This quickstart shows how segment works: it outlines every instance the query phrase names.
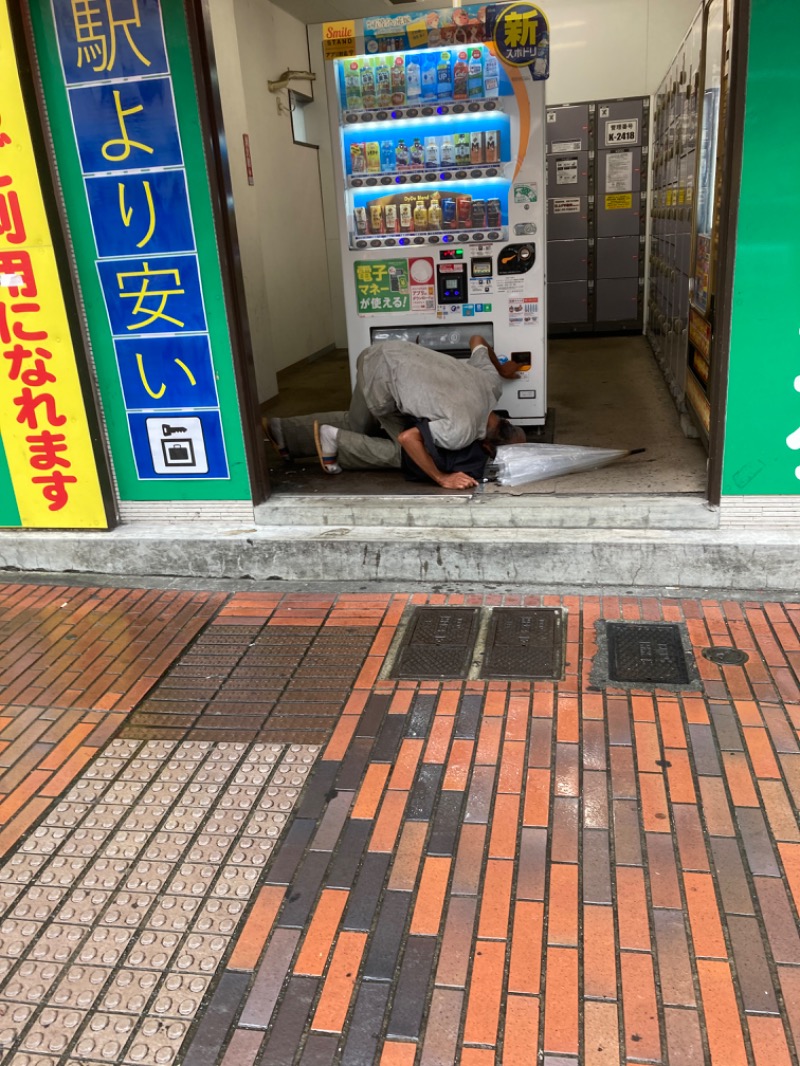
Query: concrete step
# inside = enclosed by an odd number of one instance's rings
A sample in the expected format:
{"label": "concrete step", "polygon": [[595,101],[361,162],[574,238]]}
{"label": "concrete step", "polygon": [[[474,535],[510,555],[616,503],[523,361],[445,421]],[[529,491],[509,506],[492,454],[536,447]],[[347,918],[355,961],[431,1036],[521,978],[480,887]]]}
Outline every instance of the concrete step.
{"label": "concrete step", "polygon": [[54,532],[0,532],[0,570],[86,573],[143,576],[323,582],[327,581],[521,584],[525,586],[700,588],[716,589],[795,590],[800,586],[800,536],[786,532],[735,530],[631,530],[569,529],[565,530],[383,527],[326,526],[263,526],[247,529],[206,525],[200,528],[131,523],[108,533]]}
{"label": "concrete step", "polygon": [[489,491],[484,493],[408,495],[396,496],[322,496],[297,494],[275,495],[255,509],[255,519],[258,526],[319,526],[495,529],[714,529],[719,527],[719,512],[701,496],[613,495],[556,496],[547,494],[508,495]]}

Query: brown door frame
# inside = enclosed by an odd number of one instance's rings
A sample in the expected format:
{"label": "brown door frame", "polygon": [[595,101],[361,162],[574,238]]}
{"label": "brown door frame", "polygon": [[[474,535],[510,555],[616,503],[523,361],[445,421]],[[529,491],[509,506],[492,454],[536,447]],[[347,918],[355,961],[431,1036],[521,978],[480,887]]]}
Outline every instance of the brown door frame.
{"label": "brown door frame", "polygon": [[750,0],[730,0],[729,8],[732,41],[729,68],[729,85],[722,165],[725,177],[723,197],[719,215],[721,232],[718,256],[715,306],[711,392],[711,420],[709,436],[708,497],[711,505],[718,506],[721,500],[725,434],[726,406],[728,389],[734,274],[742,167],[749,38]]}
{"label": "brown door frame", "polygon": [[230,169],[226,143],[211,23],[209,0],[184,0],[208,171],[223,287],[227,309],[234,369],[239,397],[245,447],[254,504],[262,503],[270,494],[269,478],[264,446],[251,337],[247,310]]}

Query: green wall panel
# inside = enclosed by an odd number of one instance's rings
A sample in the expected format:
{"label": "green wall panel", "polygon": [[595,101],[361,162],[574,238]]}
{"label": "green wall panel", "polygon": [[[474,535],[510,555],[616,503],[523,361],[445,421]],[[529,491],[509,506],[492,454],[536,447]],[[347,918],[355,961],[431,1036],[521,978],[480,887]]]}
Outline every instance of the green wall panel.
{"label": "green wall panel", "polygon": [[744,153],[736,253],[723,482],[723,495],[800,495],[800,202],[800,61],[797,54],[800,37],[800,4],[776,0],[752,0],[744,139]]}
{"label": "green wall panel", "polygon": [[141,480],[136,469],[127,422],[123,393],[103,294],[98,277],[93,232],[62,70],[52,9],[48,0],[30,0],[29,4],[55,150],[66,206],[115,471],[122,501],[211,500],[249,500],[251,496],[211,200],[185,14],[181,0],[162,0],[162,17],[178,122],[214,368],[229,474],[228,479]]}
{"label": "green wall panel", "polygon": [[22,523],[16,501],[14,488],[11,479],[2,438],[0,438],[0,527],[20,527]]}

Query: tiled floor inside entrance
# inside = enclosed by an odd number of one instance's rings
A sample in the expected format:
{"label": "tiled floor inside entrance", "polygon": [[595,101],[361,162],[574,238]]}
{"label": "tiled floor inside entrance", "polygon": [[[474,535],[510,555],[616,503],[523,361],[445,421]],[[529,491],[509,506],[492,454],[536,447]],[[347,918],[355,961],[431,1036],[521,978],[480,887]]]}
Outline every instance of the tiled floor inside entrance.
{"label": "tiled floor inside entrance", "polygon": [[[237,593],[232,595],[9,585],[0,586],[0,757],[5,770],[0,782],[0,1063],[29,1066],[108,1062],[201,1066],[524,1064],[610,1066],[619,1062],[775,1066],[796,1062],[800,1043],[800,746],[800,603],[646,597]],[[559,681],[393,681],[383,678],[387,652],[410,605],[446,603],[561,607],[566,613],[565,673]],[[687,634],[699,679],[682,688],[614,687],[594,673],[599,620],[677,621]],[[711,646],[735,647],[749,654],[744,666],[717,666],[700,653]],[[109,663],[90,676],[92,652]]]}

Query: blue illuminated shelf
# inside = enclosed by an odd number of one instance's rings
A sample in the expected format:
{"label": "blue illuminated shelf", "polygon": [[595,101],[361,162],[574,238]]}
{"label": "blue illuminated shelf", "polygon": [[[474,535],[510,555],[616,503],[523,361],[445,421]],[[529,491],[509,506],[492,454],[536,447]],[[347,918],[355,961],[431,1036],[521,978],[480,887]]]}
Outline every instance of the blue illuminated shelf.
{"label": "blue illuminated shelf", "polygon": [[355,111],[343,111],[339,124],[346,127],[380,123],[390,123],[421,118],[430,118],[487,113],[502,113],[504,109],[501,97],[486,100],[460,101],[451,101],[440,103],[423,104],[386,109]]}
{"label": "blue illuminated shelf", "polygon": [[508,239],[508,230],[506,226],[490,230],[455,230],[432,232],[386,235],[350,235],[350,248],[360,250],[374,248],[400,247],[405,248],[432,245],[477,242],[489,243]]}
{"label": "blue illuminated shelf", "polygon": [[351,189],[363,189],[388,190],[394,187],[415,186],[422,184],[436,185],[442,182],[463,181],[474,181],[492,179],[505,179],[506,163],[474,165],[452,167],[424,168],[412,171],[394,171],[377,174],[359,174],[347,176],[347,187]]}

